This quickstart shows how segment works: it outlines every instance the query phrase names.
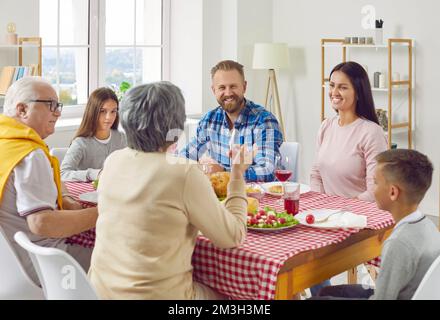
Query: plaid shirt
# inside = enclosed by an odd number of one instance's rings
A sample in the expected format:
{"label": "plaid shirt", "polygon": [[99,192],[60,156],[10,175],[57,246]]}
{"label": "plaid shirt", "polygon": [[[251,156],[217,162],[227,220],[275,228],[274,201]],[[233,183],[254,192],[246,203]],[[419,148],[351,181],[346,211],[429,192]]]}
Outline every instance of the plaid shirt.
{"label": "plaid shirt", "polygon": [[[254,159],[252,164],[245,173],[245,179],[248,181],[274,181],[275,156],[279,153],[279,148],[283,141],[283,137],[275,116],[263,107],[246,100],[245,106],[234,124],[236,131],[234,144],[246,144],[250,151],[254,143],[258,146],[258,152]],[[198,161],[203,155],[207,155],[224,167],[226,171],[230,171],[231,166],[228,154],[230,147],[231,130],[229,128],[227,116],[224,110],[220,106],[215,109],[207,113],[199,122],[196,136],[192,140],[180,153],[180,155],[190,159]]]}

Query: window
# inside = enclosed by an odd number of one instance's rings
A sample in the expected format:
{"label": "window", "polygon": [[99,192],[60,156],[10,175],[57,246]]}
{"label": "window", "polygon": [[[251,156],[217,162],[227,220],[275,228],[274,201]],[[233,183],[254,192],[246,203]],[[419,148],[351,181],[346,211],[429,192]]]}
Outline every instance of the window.
{"label": "window", "polygon": [[56,89],[60,99],[65,105],[73,105],[86,103],[88,95],[88,77],[89,35],[88,24],[89,26],[89,0],[40,0],[40,17],[39,21],[40,29],[40,35],[43,41],[42,62],[42,76],[50,81]]}
{"label": "window", "polygon": [[67,106],[82,105],[86,103],[90,91],[102,86],[110,86],[117,88],[124,81],[134,85],[168,78],[168,38],[169,0],[40,0],[40,35],[43,40],[43,77],[49,79],[57,90],[61,101]]}
{"label": "window", "polygon": [[147,82],[162,80],[162,0],[106,0],[104,9],[105,11],[105,36],[103,74],[103,85],[116,85],[124,81],[134,85]]}

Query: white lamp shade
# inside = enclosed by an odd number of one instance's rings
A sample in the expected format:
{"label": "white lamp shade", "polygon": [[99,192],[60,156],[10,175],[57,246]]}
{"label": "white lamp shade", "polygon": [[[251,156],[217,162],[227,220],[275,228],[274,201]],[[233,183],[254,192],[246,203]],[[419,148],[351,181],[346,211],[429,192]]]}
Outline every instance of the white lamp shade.
{"label": "white lamp shade", "polygon": [[253,69],[280,69],[289,67],[289,52],[288,47],[286,43],[256,43],[254,46]]}

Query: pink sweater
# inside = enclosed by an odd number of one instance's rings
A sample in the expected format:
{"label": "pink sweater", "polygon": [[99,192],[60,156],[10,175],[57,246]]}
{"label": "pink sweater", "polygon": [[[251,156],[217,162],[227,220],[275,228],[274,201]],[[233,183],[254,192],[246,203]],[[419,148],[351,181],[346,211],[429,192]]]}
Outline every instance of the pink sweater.
{"label": "pink sweater", "polygon": [[310,182],[312,191],[316,191],[330,195],[337,195],[352,198],[356,197],[362,200],[370,201],[374,201],[374,173],[376,165],[375,156],[381,152],[387,150],[387,141],[384,133],[381,127],[374,122],[360,118],[348,125],[341,127],[338,122],[340,116],[336,116],[325,120],[322,124],[317,137],[317,156],[311,172],[311,180]]}

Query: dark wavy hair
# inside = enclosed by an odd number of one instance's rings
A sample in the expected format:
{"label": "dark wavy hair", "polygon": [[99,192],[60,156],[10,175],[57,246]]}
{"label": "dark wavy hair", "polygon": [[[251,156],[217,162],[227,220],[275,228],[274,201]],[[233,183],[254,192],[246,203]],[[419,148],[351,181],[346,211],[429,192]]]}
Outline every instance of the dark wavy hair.
{"label": "dark wavy hair", "polygon": [[341,63],[334,67],[330,74],[330,79],[334,72],[339,71],[344,73],[349,79],[354,88],[357,100],[356,105],[355,111],[358,116],[365,119],[372,121],[379,125],[379,122],[376,114],[374,102],[372,94],[371,87],[367,72],[365,70],[361,65],[352,61]]}

